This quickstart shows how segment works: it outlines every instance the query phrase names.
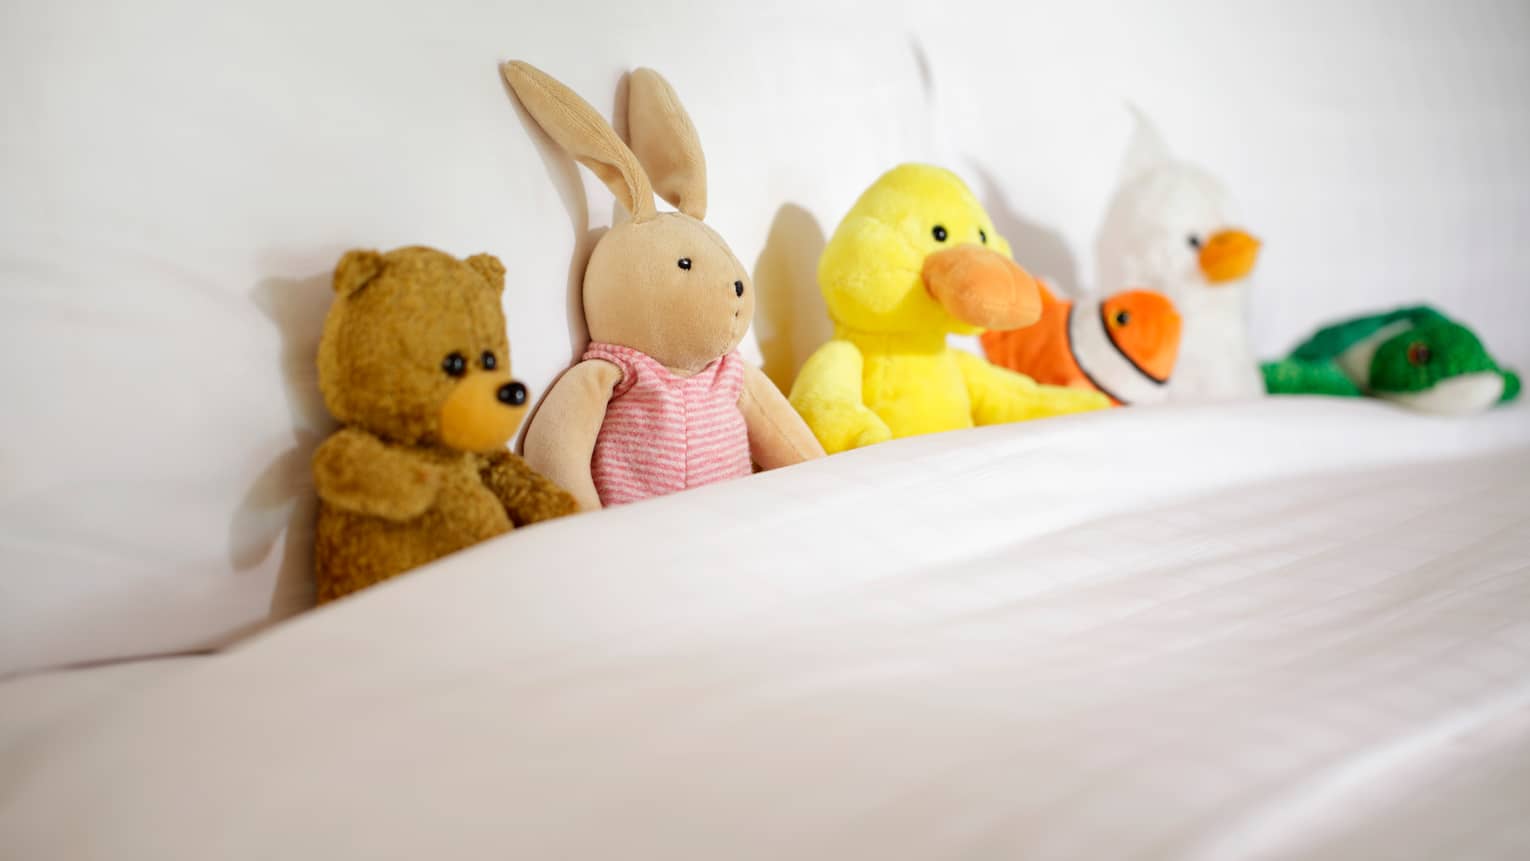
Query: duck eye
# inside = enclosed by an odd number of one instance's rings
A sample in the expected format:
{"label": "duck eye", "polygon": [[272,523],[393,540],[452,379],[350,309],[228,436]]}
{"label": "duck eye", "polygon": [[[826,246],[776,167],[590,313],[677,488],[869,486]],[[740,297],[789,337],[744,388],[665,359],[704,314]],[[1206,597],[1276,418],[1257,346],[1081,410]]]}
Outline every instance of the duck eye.
{"label": "duck eye", "polygon": [[1432,357],[1432,352],[1430,348],[1426,343],[1420,342],[1415,342],[1410,344],[1407,350],[1407,358],[1410,363],[1416,366],[1421,366],[1429,363]]}
{"label": "duck eye", "polygon": [[1119,327],[1124,327],[1129,323],[1131,318],[1129,312],[1125,310],[1121,310],[1116,313],[1114,317],[1115,324]]}
{"label": "duck eye", "polygon": [[1187,242],[1190,248],[1198,250],[1202,247],[1202,240],[1198,235],[1192,234],[1188,236]]}
{"label": "duck eye", "polygon": [[937,225],[932,229],[932,234],[936,241],[941,242],[945,242],[948,236],[946,228],[941,225]]}
{"label": "duck eye", "polygon": [[497,366],[497,359],[495,355],[492,351],[484,351],[480,359],[483,370],[494,370]]}
{"label": "duck eye", "polygon": [[442,363],[442,368],[449,376],[456,377],[461,377],[466,373],[467,367],[467,361],[461,353],[457,352],[453,352],[447,355]]}
{"label": "duck eye", "polygon": [[687,257],[682,257],[677,262],[678,267],[683,270],[690,270],[692,267],[692,263],[691,259]]}
{"label": "duck eye", "polygon": [[980,242],[986,245],[987,241],[987,236],[986,231],[980,228],[979,230]]}

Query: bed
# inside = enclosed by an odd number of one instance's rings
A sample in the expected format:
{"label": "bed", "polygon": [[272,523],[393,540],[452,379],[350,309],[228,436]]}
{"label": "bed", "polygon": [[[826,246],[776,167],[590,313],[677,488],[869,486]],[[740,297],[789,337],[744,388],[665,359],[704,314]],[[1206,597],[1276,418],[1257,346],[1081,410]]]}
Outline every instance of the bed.
{"label": "bed", "polygon": [[513,372],[538,398],[585,347],[578,275],[614,204],[602,186],[550,144],[507,91],[498,64],[524,58],[609,112],[633,67],[657,67],[680,93],[706,148],[711,223],[751,271],[759,305],[742,353],[783,386],[830,332],[814,269],[828,235],[875,176],[903,161],[939,163],[965,178],[1022,264],[1073,296],[1097,288],[1099,225],[1139,130],[1127,101],[1154,122],[1172,151],[1222,177],[1264,246],[1250,291],[1250,335],[1261,356],[1279,356],[1326,320],[1427,301],[1470,323],[1506,365],[1529,367],[1530,175],[1530,15],[1523,0],[1448,5],[1155,3],[772,3],[278,0],[54,0],[0,6],[0,12],[0,859],[475,858],[1525,858],[1530,847],[1530,404],[1447,421],[1364,402],[1295,399],[1145,408],[907,439],[680,495],[527,528],[338,603],[312,610],[313,450],[335,428],[316,385],[315,353],[342,252],[417,244],[502,259]]}
{"label": "bed", "polygon": [[48,691],[47,674],[0,685],[0,714],[40,697],[35,720],[0,724],[0,841],[14,858],[266,858],[299,850],[304,857],[987,858],[1508,858],[1530,848],[1530,508],[1530,411],[1523,406],[1464,421],[1425,418],[1373,403],[1288,399],[1214,407],[1145,408],[905,440],[739,481],[519,531],[283,625],[220,654],[80,673],[86,693]]}

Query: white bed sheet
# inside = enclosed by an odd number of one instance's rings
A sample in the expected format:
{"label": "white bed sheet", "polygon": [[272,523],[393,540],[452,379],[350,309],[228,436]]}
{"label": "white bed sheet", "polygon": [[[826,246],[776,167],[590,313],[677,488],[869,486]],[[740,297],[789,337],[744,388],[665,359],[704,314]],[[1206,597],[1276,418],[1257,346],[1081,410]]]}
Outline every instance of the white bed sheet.
{"label": "white bed sheet", "polygon": [[59,732],[60,728],[76,720],[90,720],[95,714],[108,708],[113,700],[152,684],[202,657],[190,655],[122,662],[34,673],[0,679],[0,751],[23,751],[29,746],[34,735]]}
{"label": "white bed sheet", "polygon": [[1530,796],[1530,424],[1524,406],[1461,422],[1411,416],[1378,404],[1294,399],[1223,407],[1142,409],[910,440],[653,502],[527,529],[293,622],[0,754],[0,843],[23,857],[202,858],[324,857],[947,858],[1523,857],[1530,843],[1523,811]]}

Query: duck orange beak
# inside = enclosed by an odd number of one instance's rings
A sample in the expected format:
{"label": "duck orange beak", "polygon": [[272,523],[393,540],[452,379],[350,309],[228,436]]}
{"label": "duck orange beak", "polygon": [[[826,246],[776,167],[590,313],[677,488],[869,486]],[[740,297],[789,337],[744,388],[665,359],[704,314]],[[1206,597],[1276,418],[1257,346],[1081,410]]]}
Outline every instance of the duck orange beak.
{"label": "duck orange beak", "polygon": [[1037,280],[1007,257],[980,245],[966,244],[943,250],[926,257],[922,269],[922,277],[927,290],[953,317],[967,324],[987,329],[1008,330],[1033,325],[1041,316],[1041,295]]}
{"label": "duck orange beak", "polygon": [[1255,264],[1261,245],[1260,241],[1242,230],[1230,229],[1213,234],[1202,247],[1199,254],[1199,266],[1206,280],[1212,284],[1221,284],[1241,279],[1251,271]]}

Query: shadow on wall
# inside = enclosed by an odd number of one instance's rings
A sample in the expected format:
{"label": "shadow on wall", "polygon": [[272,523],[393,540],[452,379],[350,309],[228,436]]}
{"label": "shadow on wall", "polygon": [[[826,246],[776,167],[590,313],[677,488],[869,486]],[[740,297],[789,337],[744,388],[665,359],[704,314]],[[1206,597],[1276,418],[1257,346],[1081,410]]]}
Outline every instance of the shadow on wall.
{"label": "shadow on wall", "polygon": [[249,293],[251,300],[280,332],[282,346],[278,357],[293,434],[293,446],[265,467],[242,498],[229,524],[228,548],[230,565],[237,571],[248,571],[266,561],[279,539],[283,541],[282,554],[270,606],[270,620],[276,621],[313,606],[312,559],[317,502],[313,487],[310,464],[315,447],[335,428],[318,388],[317,351],[332,293],[329,272],[304,278],[270,278],[262,281]]}
{"label": "shadow on wall", "polygon": [[978,195],[999,233],[1009,241],[1015,261],[1032,274],[1048,281],[1065,295],[1077,298],[1080,292],[1077,258],[1060,232],[1020,213],[1011,204],[992,174],[972,160],[968,159],[973,175],[979,182]]}
{"label": "shadow on wall", "polygon": [[788,203],[781,207],[773,220],[766,243],[756,262],[753,279],[757,292],[757,304],[754,325],[756,337],[763,357],[763,371],[784,392],[789,392],[796,373],[812,352],[832,337],[833,328],[817,283],[816,270],[826,243],[824,231],[813,215],[801,206]]}
{"label": "shadow on wall", "polygon": [[[501,73],[500,81],[508,101],[516,113],[527,135],[535,144],[549,176],[563,201],[575,242],[566,277],[566,323],[570,346],[569,367],[581,359],[590,338],[582,305],[582,287],[584,274],[591,252],[607,228],[591,228],[588,201],[579,166],[560,146],[549,137],[521,104]],[[533,393],[535,399],[524,420],[513,443],[515,451],[522,452],[525,433],[535,419],[543,400],[562,377],[560,372],[543,391]],[[625,121],[626,75],[618,85],[618,106]]]}
{"label": "shadow on wall", "polygon": [[578,361],[589,339],[582,306],[582,280],[589,256],[601,231],[591,231],[587,196],[578,165],[560,146],[549,137],[519,102],[509,84],[501,74],[500,81],[509,102],[529,137],[533,141],[552,181],[563,201],[575,240],[575,250],[569,266],[566,284],[566,320],[571,348],[570,362]]}

